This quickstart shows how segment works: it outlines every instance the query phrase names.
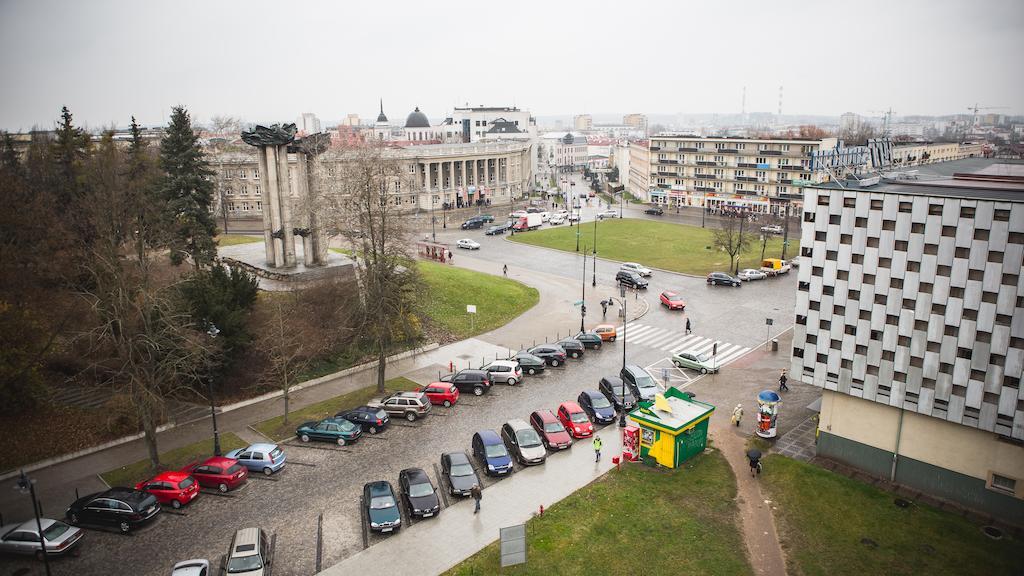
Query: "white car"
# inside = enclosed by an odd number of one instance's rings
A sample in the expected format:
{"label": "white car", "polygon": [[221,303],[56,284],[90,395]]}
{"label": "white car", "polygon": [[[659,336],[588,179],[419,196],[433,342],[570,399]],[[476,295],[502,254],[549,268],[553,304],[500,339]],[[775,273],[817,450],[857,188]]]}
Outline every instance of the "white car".
{"label": "white car", "polygon": [[634,272],[638,274],[643,277],[651,277],[653,272],[649,269],[637,263],[633,262],[626,262],[621,265],[620,270],[624,270]]}
{"label": "white car", "polygon": [[578,212],[574,212],[568,215],[568,222],[570,223],[577,222],[581,220],[580,214]]}
{"label": "white car", "polygon": [[778,225],[767,225],[760,228],[761,233],[780,234],[783,232],[782,227]]}
{"label": "white car", "polygon": [[210,571],[210,566],[208,561],[204,559],[194,559],[177,563],[173,566],[171,576],[213,576],[213,572]]}
{"label": "white car", "polygon": [[555,214],[550,217],[549,221],[548,221],[550,225],[559,225],[565,223],[565,215],[559,214]]}
{"label": "white car", "polygon": [[490,376],[492,382],[506,382],[509,386],[513,386],[521,382],[523,377],[523,372],[518,362],[513,360],[495,360],[480,369],[487,371]]}
{"label": "white car", "polygon": [[540,213],[542,222],[546,222],[549,221],[550,217],[550,213],[545,211]]}
{"label": "white car", "polygon": [[766,278],[767,274],[757,269],[742,269],[737,275],[737,277],[744,281],[761,280]]}
{"label": "white car", "polygon": [[562,218],[568,217],[569,213],[569,211],[565,209],[562,209],[555,212],[555,215],[560,215],[564,217]]}
{"label": "white car", "polygon": [[618,212],[614,210],[606,210],[598,213],[598,219],[610,218],[614,218],[618,217]]}
{"label": "white car", "polygon": [[456,242],[457,247],[463,249],[476,250],[480,248],[480,244],[470,239],[461,239]]}
{"label": "white car", "polygon": [[516,219],[523,217],[525,217],[528,213],[524,210],[519,210],[511,213],[510,216],[511,218]]}

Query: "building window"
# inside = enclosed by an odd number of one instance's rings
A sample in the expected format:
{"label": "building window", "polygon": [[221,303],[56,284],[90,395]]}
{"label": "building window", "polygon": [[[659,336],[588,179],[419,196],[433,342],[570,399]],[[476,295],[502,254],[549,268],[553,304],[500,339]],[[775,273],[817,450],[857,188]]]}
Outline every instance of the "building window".
{"label": "building window", "polygon": [[253,177],[254,179],[258,179],[260,178],[259,171],[258,169],[254,169],[253,172]]}
{"label": "building window", "polygon": [[239,170],[239,175],[241,179],[245,179],[247,171],[244,168]]}
{"label": "building window", "polygon": [[1005,476],[992,472],[989,479],[989,488],[1001,492],[1007,493],[1012,495],[1016,493],[1016,479]]}

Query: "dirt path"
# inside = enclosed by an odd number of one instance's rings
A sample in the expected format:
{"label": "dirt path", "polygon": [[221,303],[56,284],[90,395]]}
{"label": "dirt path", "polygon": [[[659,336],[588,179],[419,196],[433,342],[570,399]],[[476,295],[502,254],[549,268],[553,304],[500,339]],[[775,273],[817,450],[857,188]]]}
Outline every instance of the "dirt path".
{"label": "dirt path", "polygon": [[[711,435],[715,445],[722,451],[730,465],[737,480],[739,506],[743,533],[748,552],[755,574],[766,576],[780,576],[786,574],[785,556],[780,545],[770,505],[765,503],[767,497],[763,495],[758,478],[751,477],[748,462],[746,458],[745,438],[735,432],[728,419],[721,418],[717,421],[712,418]],[[716,427],[715,422],[725,420]]]}

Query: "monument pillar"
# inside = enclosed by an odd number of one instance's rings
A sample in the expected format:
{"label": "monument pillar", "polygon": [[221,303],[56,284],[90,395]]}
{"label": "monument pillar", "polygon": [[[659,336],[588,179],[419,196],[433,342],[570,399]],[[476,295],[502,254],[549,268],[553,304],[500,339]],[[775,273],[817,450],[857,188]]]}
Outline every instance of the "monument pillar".
{"label": "monument pillar", "polygon": [[288,145],[294,141],[296,130],[295,124],[266,126],[256,126],[252,131],[242,131],[242,141],[257,148],[260,168],[265,177],[262,195],[263,209],[264,236],[267,265],[277,268],[295,266],[294,236],[291,226],[291,202],[292,198],[287,161]]}

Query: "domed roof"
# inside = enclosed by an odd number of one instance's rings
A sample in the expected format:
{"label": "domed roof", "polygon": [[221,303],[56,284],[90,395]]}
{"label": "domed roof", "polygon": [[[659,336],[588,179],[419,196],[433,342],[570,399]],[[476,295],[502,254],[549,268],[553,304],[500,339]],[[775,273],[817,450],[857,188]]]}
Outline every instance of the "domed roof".
{"label": "domed roof", "polygon": [[425,114],[421,112],[417,106],[414,111],[408,115],[405,125],[405,128],[428,128],[431,126],[429,121]]}

